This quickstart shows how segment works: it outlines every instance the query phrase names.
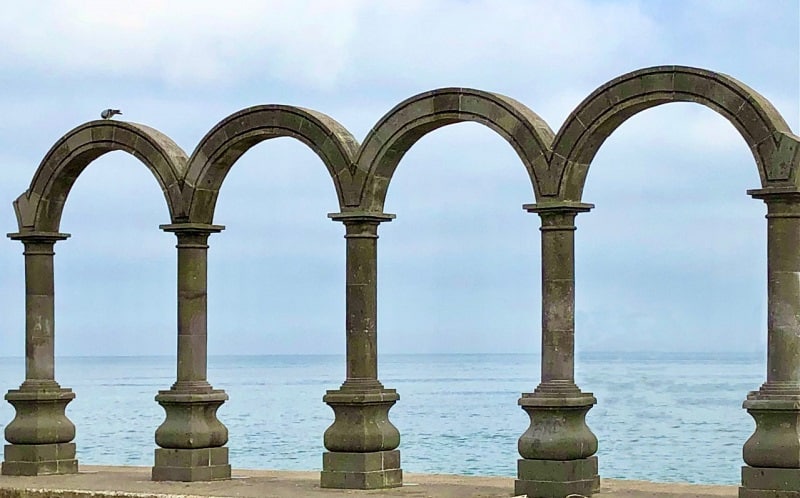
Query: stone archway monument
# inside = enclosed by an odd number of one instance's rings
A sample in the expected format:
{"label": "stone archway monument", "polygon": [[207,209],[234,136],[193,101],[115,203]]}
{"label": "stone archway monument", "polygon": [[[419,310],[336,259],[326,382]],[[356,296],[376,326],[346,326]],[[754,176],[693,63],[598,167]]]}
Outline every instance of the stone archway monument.
{"label": "stone archway monument", "polygon": [[325,446],[329,451],[323,458],[322,487],[358,488],[365,489],[398,486],[402,484],[399,445],[401,435],[389,419],[389,411],[399,398],[395,390],[385,388],[378,378],[377,327],[377,232],[379,223],[389,221],[395,216],[382,212],[391,180],[403,156],[423,136],[443,126],[461,122],[475,122],[485,125],[503,137],[513,148],[521,160],[535,192],[539,190],[539,178],[546,174],[546,152],[554,134],[540,117],[522,104],[506,96],[467,88],[443,88],[416,95],[399,104],[380,119],[368,134],[360,148],[356,159],[354,180],[363,179],[358,185],[358,205],[344,207],[343,212],[330,215],[332,219],[344,222],[347,233],[347,378],[339,390],[328,391],[324,399],[336,412],[335,422],[325,433]]}
{"label": "stone archway monument", "polygon": [[[597,89],[573,111],[554,139],[550,169],[557,181],[557,190],[525,209],[542,215],[543,317],[543,380],[536,392],[521,399],[522,406],[531,414],[532,424],[528,434],[520,440],[520,453],[527,459],[562,460],[558,452],[587,439],[582,420],[584,411],[559,398],[558,390],[570,390],[569,382],[572,378],[573,344],[574,277],[571,271],[574,255],[572,218],[591,206],[581,203],[583,189],[592,159],[605,139],[628,118],[648,108],[672,102],[695,102],[718,112],[737,129],[753,153],[762,186],[747,193],[767,204],[768,287],[767,380],[759,389],[748,394],[743,406],[755,418],[756,431],[744,445],[740,498],[800,496],[800,174],[800,139],[794,135],[776,109],[761,95],[729,76],[696,68],[673,66],[647,68],[620,76]],[[535,490],[532,495],[554,497],[578,487],[568,483],[576,475],[565,472],[579,467],[553,463],[549,473],[563,482],[551,491],[536,482],[548,473],[526,475],[527,466],[541,465],[520,461],[518,491]],[[545,379],[545,370],[552,368],[559,376],[551,380]]]}
{"label": "stone archway monument", "polygon": [[146,126],[118,121],[91,121],[68,132],[44,157],[27,191],[14,202],[19,231],[8,236],[25,244],[26,356],[25,382],[5,395],[17,414],[5,430],[6,444],[1,473],[13,475],[67,474],[77,472],[73,427],[64,410],[75,394],[55,381],[53,244],[69,236],[59,231],[64,203],[78,175],[95,159],[109,151],[122,150],[137,157],[152,172],[165,197],[171,221],[160,228],[177,236],[177,382],[156,396],[167,416],[157,431],[153,480],[193,481],[230,478],[226,428],[215,415],[228,396],[223,390],[212,388],[207,379],[207,256],[209,235],[225,228],[213,223],[215,204],[225,177],[242,154],[261,141],[276,137],[292,137],[308,145],[322,161],[335,187],[340,210],[328,217],[344,224],[346,244],[345,319],[346,377],[340,388],[328,391],[323,400],[334,410],[334,422],[324,434],[322,487],[373,489],[402,486],[398,429],[389,421],[389,412],[400,396],[378,380],[377,319],[377,226],[395,217],[383,211],[389,184],[403,156],[421,137],[442,126],[465,121],[481,123],[498,133],[511,145],[524,165],[536,202],[523,208],[540,216],[542,259],[541,381],[532,392],[522,394],[518,402],[530,418],[530,425],[520,438],[516,493],[538,498],[561,498],[572,493],[589,496],[599,490],[597,440],[584,419],[597,400],[574,383],[575,307],[574,238],[576,216],[594,207],[581,199],[591,161],[606,138],[628,118],[651,107],[672,102],[695,102],[713,109],[733,124],[751,149],[762,185],[748,193],[766,203],[768,259],[768,342],[766,383],[748,395],[743,405],[756,421],[756,431],[744,445],[740,498],[800,497],[800,172],[800,140],[763,96],[730,77],[705,70],[672,65],[639,70],[616,78],[596,90],[575,109],[556,135],[536,113],[509,97],[467,88],[444,88],[416,95],[397,105],[374,126],[361,146],[343,126],[322,113],[292,106],[267,105],[248,108],[224,118],[201,141],[190,158],[166,136]]}
{"label": "stone archway monument", "polygon": [[5,429],[5,438],[10,444],[5,446],[2,474],[9,475],[65,474],[78,472],[74,445],[75,427],[65,414],[66,405],[76,396],[70,389],[61,387],[55,379],[54,335],[55,331],[54,300],[54,244],[70,236],[59,231],[61,217],[68,194],[78,176],[94,160],[102,155],[115,150],[125,151],[141,160],[153,174],[163,192],[170,214],[174,219],[183,216],[181,184],[186,158],[182,150],[167,137],[154,129],[138,124],[105,120],[89,122],[70,131],[51,148],[38,168],[27,191],[14,202],[19,231],[8,236],[24,243],[25,269],[25,345],[26,349],[25,380],[18,389],[10,390],[4,398],[16,409],[16,416]]}

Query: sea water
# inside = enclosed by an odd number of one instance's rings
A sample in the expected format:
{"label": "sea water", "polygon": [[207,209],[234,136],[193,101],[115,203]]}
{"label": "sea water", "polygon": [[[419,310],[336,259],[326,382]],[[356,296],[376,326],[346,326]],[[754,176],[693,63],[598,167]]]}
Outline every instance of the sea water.
{"label": "sea water", "polygon": [[[746,394],[764,382],[765,368],[763,354],[685,354],[585,353],[576,360],[576,381],[583,390],[593,392],[599,401],[587,416],[587,423],[599,439],[600,474],[604,477],[702,483],[734,484],[739,482],[742,445],[753,432],[754,422],[741,406]],[[531,392],[539,381],[539,357],[532,355],[381,355],[380,378],[386,387],[397,389],[401,397],[389,415],[401,433],[402,468],[410,472],[515,476],[518,438],[528,428],[528,417],[516,404],[521,392]],[[333,419],[332,410],[321,401],[326,389],[336,389],[344,379],[344,358],[340,356],[266,356],[210,357],[208,378],[216,388],[225,389],[230,398],[217,413],[230,432],[230,460],[234,468],[317,470],[321,468],[322,435]],[[159,389],[167,389],[175,380],[175,359],[167,357],[67,357],[57,359],[57,380],[78,394],[66,412],[77,428],[78,458],[82,464],[153,465],[154,433],[165,414],[153,398]],[[22,358],[1,358],[0,363],[0,389],[16,388],[25,376]],[[6,424],[14,417],[13,407],[0,402],[0,423]]]}

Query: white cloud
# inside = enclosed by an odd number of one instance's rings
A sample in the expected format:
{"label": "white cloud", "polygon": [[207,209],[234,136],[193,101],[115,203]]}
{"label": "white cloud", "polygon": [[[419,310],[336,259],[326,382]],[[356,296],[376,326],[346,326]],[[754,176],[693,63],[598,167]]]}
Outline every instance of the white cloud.
{"label": "white cloud", "polygon": [[619,51],[644,50],[654,26],[634,3],[593,3],[577,0],[555,3],[512,0],[500,2],[485,0],[455,3],[447,1],[415,1],[378,4],[355,0],[333,2],[314,0],[288,2],[244,0],[228,4],[210,1],[150,0],[111,4],[98,0],[6,4],[0,20],[0,41],[6,48],[0,63],[13,67],[28,67],[56,75],[80,79],[93,76],[154,80],[174,86],[191,88],[212,83],[240,83],[242,79],[267,83],[274,80],[326,90],[343,81],[356,82],[364,78],[421,84],[439,80],[498,81],[500,77],[536,83],[546,68],[568,74],[587,72],[607,64]]}
{"label": "white cloud", "polygon": [[[785,67],[797,38],[767,22],[749,23],[760,3],[738,4],[734,21],[716,24],[702,2],[680,10],[670,3],[641,1],[410,0],[405,2],[330,1],[171,1],[105,2],[6,2],[0,6],[0,75],[4,87],[0,100],[0,221],[8,232],[17,227],[10,202],[24,190],[41,158],[60,135],[110,105],[122,107],[125,118],[161,129],[190,152],[202,135],[223,117],[246,106],[262,103],[291,103],[327,112],[361,137],[390,108],[412,94],[440,86],[466,85],[506,94],[530,106],[557,130],[569,112],[590,92],[618,74],[654,64],[688,64],[722,70],[765,94],[798,130],[797,68]],[[578,219],[579,310],[595,314],[591,328],[616,330],[615,315],[663,333],[646,347],[669,344],[668,328],[695,320],[704,327],[724,329],[691,307],[693,298],[669,285],[680,273],[687,285],[709,281],[722,289],[742,287],[753,294],[731,295],[728,312],[710,315],[735,317],[765,295],[762,270],[754,280],[752,269],[765,259],[748,240],[763,247],[763,205],[743,195],[759,181],[743,141],[726,121],[702,107],[676,105],[647,111],[622,126],[601,149],[591,171],[586,200],[598,203],[595,211]],[[457,318],[460,309],[489,310],[493,325],[476,314],[476,323],[511,331],[493,346],[511,348],[536,336],[538,305],[538,218],[521,211],[520,203],[531,200],[530,184],[512,149],[489,130],[467,125],[439,130],[415,146],[405,159],[389,192],[389,208],[399,219],[381,229],[381,333],[402,330],[405,342],[426,341],[424,306],[442,302],[441,328],[454,329],[470,321]],[[219,276],[210,289],[217,328],[251,323],[288,330],[297,319],[288,303],[326,287],[332,299],[320,301],[312,325],[337,331],[323,346],[342,346],[344,240],[342,227],[324,218],[335,206],[335,197],[319,159],[301,145],[278,140],[246,154],[225,185],[217,215],[230,229],[212,238],[211,273]],[[74,306],[59,305],[59,330],[74,330],[89,344],[97,304],[81,308],[83,293],[109,285],[102,277],[85,273],[74,279],[76,267],[109,268],[122,259],[132,263],[131,290],[150,278],[146,259],[169,269],[166,276],[153,269],[153,282],[164,282],[166,300],[174,306],[174,241],[154,226],[165,221],[163,201],[144,167],[113,154],[98,161],[79,181],[65,211],[64,226],[75,238],[57,247],[61,294],[74,294]],[[8,241],[0,246],[0,291],[6,296],[0,342],[21,351],[24,312],[21,244]],[[664,294],[674,294],[669,306],[691,310],[669,323],[643,319],[660,314],[659,307],[618,307],[644,295],[638,274],[656,274]],[[480,290],[493,292],[493,308],[455,281],[456,300],[448,299],[447,277],[454,274],[469,281],[489,275],[511,275]],[[225,351],[303,351],[304,344],[260,339],[257,332]],[[129,313],[128,331],[151,330],[150,313]],[[268,317],[260,316],[262,296],[277,293],[283,298]],[[120,219],[98,210],[102,193],[104,205],[126,210]],[[302,271],[307,278],[300,286],[290,273]],[[662,248],[671,258],[659,258],[648,247]],[[625,343],[625,334],[614,338],[611,347]],[[238,260],[235,276],[221,280]],[[529,269],[511,271],[505,260]],[[253,313],[242,322],[242,307]],[[398,341],[381,346],[402,349]],[[704,277],[691,272],[705,267]],[[710,250],[694,254],[705,243]]]}
{"label": "white cloud", "polygon": [[[372,3],[361,18],[360,26],[353,49],[357,66],[369,67],[372,79],[409,82],[418,85],[442,82],[453,85],[470,85],[488,82],[500,89],[521,85],[533,86],[578,73],[587,73],[607,64],[622,50],[641,52],[649,45],[653,24],[633,3],[592,3],[576,0],[553,2],[475,0],[467,2],[419,1],[392,5]],[[351,80],[361,75],[351,74]]]}
{"label": "white cloud", "polygon": [[337,2],[305,1],[282,2],[268,1],[242,1],[223,3],[211,1],[151,0],[110,3],[98,0],[6,4],[0,20],[0,42],[5,46],[4,65],[25,66],[69,77],[130,77],[142,80],[152,79],[180,87],[193,87],[201,84],[233,81],[238,78],[274,75],[286,81],[302,80],[311,87],[330,85],[338,77],[346,62],[346,48],[353,31],[358,1]]}

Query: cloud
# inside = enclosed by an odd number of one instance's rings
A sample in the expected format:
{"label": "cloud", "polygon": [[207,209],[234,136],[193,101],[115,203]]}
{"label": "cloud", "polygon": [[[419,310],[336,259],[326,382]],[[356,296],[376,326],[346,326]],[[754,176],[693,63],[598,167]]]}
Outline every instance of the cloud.
{"label": "cloud", "polygon": [[273,1],[238,1],[235,6],[211,1],[178,0],[174,1],[150,0],[115,4],[111,9],[108,3],[98,0],[82,0],[6,5],[0,23],[0,41],[5,47],[3,63],[32,68],[68,79],[105,78],[133,78],[139,81],[151,80],[184,88],[216,83],[231,84],[237,78],[271,75],[285,81],[302,81],[312,87],[324,87],[336,81],[346,62],[346,48],[355,27],[355,12],[361,3],[357,1],[328,2],[314,1],[279,2]]}
{"label": "cloud", "polygon": [[453,3],[446,1],[415,1],[377,4],[358,0],[335,1],[238,1],[234,8],[215,1],[146,0],[113,6],[99,0],[50,2],[7,6],[0,21],[0,41],[6,48],[0,64],[38,70],[51,76],[76,80],[96,77],[150,81],[181,88],[196,88],[212,84],[239,85],[243,81],[281,82],[313,89],[330,89],[341,83],[387,83],[408,82],[418,86],[456,78],[456,84],[496,82],[511,77],[534,84],[545,76],[530,68],[557,68],[562,75],[594,71],[621,51],[646,51],[653,24],[634,3],[594,3],[576,0],[553,3],[516,0],[501,2],[483,0]]}
{"label": "cloud", "polygon": [[349,83],[369,81],[372,85],[409,86],[421,90],[443,85],[476,86],[499,92],[549,86],[553,80],[594,73],[599,66],[607,66],[621,51],[641,53],[651,44],[652,21],[643,15],[635,2],[597,3],[572,0],[555,3],[549,2],[476,0],[464,2],[427,1],[405,2],[401,4],[370,4],[360,17],[360,28],[352,44],[353,66],[370,69],[366,78],[359,72],[347,73]]}
{"label": "cloud", "polygon": [[[153,1],[112,4],[88,0],[4,4],[0,13],[0,72],[3,84],[0,99],[0,222],[8,232],[17,228],[10,202],[25,189],[39,161],[59,136],[109,106],[120,106],[128,119],[161,128],[188,152],[215,123],[241,108],[262,103],[290,103],[327,112],[362,138],[376,121],[401,100],[433,87],[463,85],[504,93],[526,104],[557,129],[572,109],[595,88],[624,72],[657,64],[687,64],[725,71],[768,96],[797,131],[800,104],[797,47],[796,4],[776,2],[768,12],[758,3],[692,2],[679,9],[671,2],[433,0],[400,2],[330,1],[267,2]],[[670,329],[680,328],[688,348],[712,342],[691,339],[699,328],[726,330],[764,329],[749,313],[764,317],[763,203],[747,198],[743,191],[758,185],[758,176],[744,141],[724,119],[699,105],[673,105],[651,109],[623,124],[601,148],[589,174],[586,199],[598,208],[578,218],[578,311],[591,318],[578,323],[580,338],[623,329],[604,346],[672,347]],[[539,217],[522,212],[520,204],[533,200],[529,180],[511,147],[487,128],[466,124],[441,129],[422,139],[402,160],[386,203],[399,219],[380,228],[380,351],[437,350],[530,350],[538,347]],[[340,351],[343,345],[344,229],[324,216],[337,208],[331,182],[318,158],[297,141],[269,141],[245,154],[226,181],[215,220],[229,229],[211,238],[210,310],[212,353]],[[61,352],[80,353],[94,343],[101,352],[120,353],[174,343],[174,238],[155,227],[167,220],[162,198],[145,167],[121,153],[104,156],[81,176],[67,205],[63,225],[74,237],[57,245],[58,321]],[[0,296],[4,305],[0,343],[12,353],[22,352],[24,279],[20,243],[0,243]],[[626,334],[652,328],[652,340],[626,341]],[[143,340],[120,341],[114,337],[142,337],[148,332],[156,343]],[[724,307],[713,297],[731,291]],[[110,336],[117,315],[126,319]],[[709,313],[696,304],[709,298]],[[116,302],[110,289],[128,297]]]}

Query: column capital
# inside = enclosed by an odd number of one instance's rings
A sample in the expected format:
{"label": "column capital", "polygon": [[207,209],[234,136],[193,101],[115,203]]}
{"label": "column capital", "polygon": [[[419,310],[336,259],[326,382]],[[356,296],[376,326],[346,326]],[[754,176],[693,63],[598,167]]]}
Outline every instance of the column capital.
{"label": "column capital", "polygon": [[55,232],[33,231],[22,231],[24,232],[8,233],[6,236],[12,240],[18,240],[24,243],[54,243],[69,238],[72,234]]}
{"label": "column capital", "polygon": [[339,221],[345,223],[374,223],[389,222],[396,218],[395,214],[376,212],[350,211],[344,211],[346,212],[334,213],[329,213],[327,216],[333,221]]}
{"label": "column capital", "polygon": [[757,189],[751,189],[747,190],[747,194],[756,199],[760,199],[768,202],[772,200],[785,201],[796,201],[800,202],[800,188],[791,185],[787,186],[775,186]]}
{"label": "column capital", "polygon": [[525,204],[522,206],[525,211],[532,213],[536,213],[541,215],[546,214],[576,214],[589,211],[595,207],[594,204],[562,200],[555,200],[529,204]]}
{"label": "column capital", "polygon": [[160,229],[166,232],[180,234],[180,233],[203,234],[219,233],[225,229],[225,225],[217,225],[201,223],[176,223],[174,224],[165,224],[159,225]]}

